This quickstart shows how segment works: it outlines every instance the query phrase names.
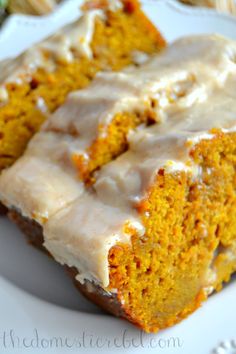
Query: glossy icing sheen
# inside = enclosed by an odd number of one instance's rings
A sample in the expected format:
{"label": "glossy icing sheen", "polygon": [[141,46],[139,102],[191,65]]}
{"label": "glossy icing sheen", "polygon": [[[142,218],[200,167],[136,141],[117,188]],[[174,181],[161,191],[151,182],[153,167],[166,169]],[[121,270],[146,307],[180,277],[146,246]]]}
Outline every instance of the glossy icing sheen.
{"label": "glossy icing sheen", "polygon": [[58,60],[61,61],[72,62],[75,56],[86,56],[91,58],[92,54],[90,47],[90,42],[91,42],[94,30],[95,18],[98,16],[103,17],[104,15],[102,11],[98,10],[92,10],[85,13],[80,19],[73,23],[68,25],[46,40],[34,46],[15,59],[11,59],[0,62],[0,102],[8,99],[7,92],[3,85],[8,82],[12,82],[21,83],[22,79],[27,80],[27,75],[29,79],[33,71],[40,67],[50,71],[55,68],[55,64]]}
{"label": "glossy icing sheen", "polygon": [[[8,206],[17,208],[26,216],[33,218],[44,226],[45,246],[59,262],[77,267],[80,271],[79,281],[88,278],[99,282],[106,287],[109,283],[108,250],[118,242],[129,242],[129,237],[123,225],[127,224],[141,236],[146,232],[135,209],[135,204],[145,197],[146,190],[151,185],[158,170],[164,167],[170,174],[183,169],[195,179],[202,171],[189,159],[189,148],[202,139],[211,139],[210,128],[222,128],[226,132],[235,130],[236,96],[236,42],[217,36],[197,36],[184,38],[175,42],[161,55],[153,57],[139,68],[130,67],[119,73],[100,73],[90,87],[70,95],[63,107],[50,117],[41,130],[31,141],[25,155],[0,176],[0,190],[1,198]],[[116,112],[129,111],[143,112],[150,105],[150,100],[157,103],[151,106],[156,116],[157,124],[149,127],[141,126],[128,134],[129,150],[118,158],[104,166],[96,174],[96,184],[90,189],[86,188],[77,178],[72,161],[72,154],[86,154],[85,150],[94,139],[99,125],[108,126]]]}

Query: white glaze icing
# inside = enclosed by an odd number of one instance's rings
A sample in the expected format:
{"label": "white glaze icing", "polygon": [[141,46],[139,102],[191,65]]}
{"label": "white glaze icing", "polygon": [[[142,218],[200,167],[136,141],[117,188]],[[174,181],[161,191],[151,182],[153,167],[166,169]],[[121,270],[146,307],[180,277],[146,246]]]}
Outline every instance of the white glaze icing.
{"label": "white glaze icing", "polygon": [[114,11],[114,12],[118,10],[122,9],[123,5],[121,1],[119,0],[108,0],[108,4],[109,10]]}
{"label": "white glaze icing", "polygon": [[100,10],[92,10],[87,12],[77,21],[67,26],[49,39],[43,42],[39,46],[40,50],[45,50],[51,54],[55,59],[62,60],[69,62],[74,60],[75,55],[85,56],[91,59],[92,57],[92,52],[90,46],[94,31],[95,17],[105,18],[104,13]]}
{"label": "white glaze icing", "polygon": [[[236,47],[235,43],[218,36],[187,38],[177,41],[166,50],[162,55],[153,57],[139,69],[131,67],[119,73],[99,73],[89,88],[70,94],[65,105],[58,110],[45,125],[45,129],[56,129],[66,133],[71,125],[80,133],[80,139],[84,140],[84,146],[88,147],[97,135],[98,126],[102,125],[106,127],[117,112],[134,110],[143,111],[150,107],[150,99],[158,101],[158,106],[154,108],[157,121],[164,121],[167,114],[173,115],[178,112],[192,106],[194,102],[198,102],[206,100],[210,93],[218,87],[221,95],[220,86],[225,83],[225,78],[234,73],[236,66],[234,60],[236,53]],[[191,121],[197,131],[197,119]],[[213,123],[213,119],[209,123],[209,127]],[[165,129],[166,125],[161,128]]]}
{"label": "white glaze icing", "polygon": [[[30,143],[27,150],[22,158],[17,161],[12,167],[2,172],[1,176],[2,200],[10,207],[12,204],[17,209],[22,211],[23,215],[35,219],[41,224],[59,209],[66,206],[70,202],[80,195],[83,191],[83,185],[78,180],[76,172],[72,167],[71,160],[71,155],[77,144],[75,138],[68,136],[62,141],[60,134],[50,133],[45,132],[35,136]],[[6,188],[8,190],[6,194],[2,191]],[[13,182],[10,188],[9,180]]]}
{"label": "white glaze icing", "polygon": [[[83,278],[96,281],[100,279],[106,280],[103,285],[107,286],[109,282],[108,252],[111,247],[120,241],[125,243],[129,242],[130,236],[124,233],[124,224],[127,222],[136,229],[141,237],[145,231],[141,223],[138,219],[135,211],[131,211],[127,208],[120,209],[102,202],[95,195],[86,192],[75,202],[57,213],[46,223],[44,231],[47,236],[44,243],[45,247],[51,252],[60,263],[75,267],[80,270],[80,274],[77,279],[82,282]],[[58,232],[61,237],[56,237]],[[78,238],[78,226],[80,235]],[[69,229],[67,225],[71,225]]]}
{"label": "white glaze icing", "polygon": [[[84,90],[71,94],[63,107],[50,117],[41,130],[32,140],[24,156],[0,177],[0,196],[8,206],[19,208],[23,215],[30,216],[42,224],[42,217],[49,219],[44,223],[45,246],[59,262],[77,267],[82,273],[78,279],[94,279],[106,287],[109,282],[109,276],[107,256],[110,247],[119,241],[128,242],[129,238],[124,232],[123,226],[127,221],[140,236],[145,233],[134,205],[144,197],[158,170],[164,168],[171,173],[183,170],[195,177],[200,176],[202,170],[193,164],[189,157],[189,148],[203,139],[209,139],[213,136],[209,131],[212,127],[222,129],[226,132],[234,131],[236,126],[236,67],[235,60],[236,46],[234,42],[218,36],[201,36],[184,38],[174,43],[159,56],[152,58],[139,68],[131,67],[119,73],[100,73],[90,87]],[[76,180],[76,173],[71,158],[72,154],[86,154],[86,150],[97,134],[99,125],[107,126],[116,112],[145,110],[151,99],[157,101],[157,105],[152,108],[156,115],[158,123],[150,127],[141,126],[128,134],[129,150],[118,158],[104,166],[97,172],[95,185],[90,191],[80,182]],[[31,161],[36,158],[43,171],[32,172]],[[55,169],[58,179],[57,184],[51,176],[51,172]],[[25,183],[28,187],[23,194],[24,188]]]}

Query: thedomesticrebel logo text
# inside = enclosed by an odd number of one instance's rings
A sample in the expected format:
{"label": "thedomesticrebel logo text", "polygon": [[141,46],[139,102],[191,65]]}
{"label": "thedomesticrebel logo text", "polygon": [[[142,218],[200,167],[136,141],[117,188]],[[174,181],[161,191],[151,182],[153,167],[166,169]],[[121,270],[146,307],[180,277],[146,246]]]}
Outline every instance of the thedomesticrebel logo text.
{"label": "thedomesticrebel logo text", "polygon": [[40,334],[36,328],[30,333],[26,335],[19,334],[15,329],[11,329],[0,332],[0,349],[7,349],[5,350],[14,349],[42,349],[63,348],[67,349],[84,348],[96,348],[100,349],[105,348],[115,348],[119,349],[138,348],[162,349],[171,348],[173,349],[183,347],[183,341],[178,337],[169,337],[169,338],[152,335],[148,335],[141,331],[137,331],[137,335],[127,329],[126,329],[117,336],[100,336],[84,331],[76,337],[58,336],[46,337]]}

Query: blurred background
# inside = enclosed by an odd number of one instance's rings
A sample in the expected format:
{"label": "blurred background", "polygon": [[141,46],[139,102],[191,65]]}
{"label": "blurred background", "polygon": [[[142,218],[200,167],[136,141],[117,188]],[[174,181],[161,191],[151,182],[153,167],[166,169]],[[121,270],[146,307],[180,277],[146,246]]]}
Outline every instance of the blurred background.
{"label": "blurred background", "polygon": [[[1,23],[10,13],[21,13],[33,15],[44,15],[54,10],[58,3],[64,0],[0,0],[0,19]],[[230,13],[236,15],[236,0],[178,0],[181,2],[193,6],[202,6],[207,7],[214,8],[219,11],[224,12]]]}

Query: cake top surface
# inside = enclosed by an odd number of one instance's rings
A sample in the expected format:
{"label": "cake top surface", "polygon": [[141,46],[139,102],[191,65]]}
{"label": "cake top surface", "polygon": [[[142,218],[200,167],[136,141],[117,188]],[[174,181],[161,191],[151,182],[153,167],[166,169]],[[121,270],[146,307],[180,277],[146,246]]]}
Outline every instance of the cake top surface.
{"label": "cake top surface", "polygon": [[[0,197],[8,206],[19,209],[23,215],[34,219],[44,226],[45,246],[60,262],[77,267],[81,272],[80,278],[91,278],[101,282],[106,287],[109,281],[108,261],[107,257],[109,249],[119,241],[128,243],[129,237],[125,232],[127,224],[135,229],[141,237],[145,232],[136,209],[137,203],[142,200],[160,168],[165,168],[170,174],[184,170],[195,178],[200,172],[191,160],[189,154],[190,148],[202,139],[210,139],[213,135],[209,131],[213,128],[218,128],[228,132],[235,130],[236,94],[236,43],[219,35],[186,37],[173,43],[162,54],[153,57],[140,67],[131,67],[119,73],[100,73],[89,88],[68,95],[67,102],[52,115],[44,125],[39,133],[32,139],[24,156],[0,176]],[[73,154],[84,154],[96,135],[100,125],[107,126],[117,112],[143,112],[150,100],[158,103],[152,108],[157,118],[157,123],[150,127],[140,126],[128,135],[129,150],[115,160],[102,167],[96,174],[96,183],[89,190],[79,179],[71,158]]]}

